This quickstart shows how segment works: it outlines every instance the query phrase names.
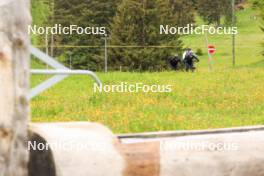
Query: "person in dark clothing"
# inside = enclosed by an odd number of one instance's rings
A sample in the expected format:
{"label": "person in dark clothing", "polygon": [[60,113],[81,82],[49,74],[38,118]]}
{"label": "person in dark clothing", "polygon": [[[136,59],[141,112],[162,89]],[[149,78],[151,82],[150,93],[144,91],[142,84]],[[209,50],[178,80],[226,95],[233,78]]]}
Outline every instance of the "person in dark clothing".
{"label": "person in dark clothing", "polygon": [[176,56],[169,58],[169,62],[171,67],[172,67],[173,70],[180,70],[181,66],[181,60],[179,56]]}
{"label": "person in dark clothing", "polygon": [[188,72],[189,71],[194,71],[196,68],[195,69],[194,64],[195,60],[197,62],[199,62],[199,60],[197,56],[196,56],[192,50],[193,49],[188,48],[188,50],[187,48],[183,55],[183,62],[185,66],[185,70]]}

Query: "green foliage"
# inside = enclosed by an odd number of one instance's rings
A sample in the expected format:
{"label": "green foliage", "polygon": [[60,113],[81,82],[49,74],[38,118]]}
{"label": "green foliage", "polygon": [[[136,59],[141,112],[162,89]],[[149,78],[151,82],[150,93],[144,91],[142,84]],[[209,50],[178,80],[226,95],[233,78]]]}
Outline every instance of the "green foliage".
{"label": "green foliage", "polygon": [[[83,27],[105,27],[109,29],[112,19],[115,14],[117,4],[120,0],[113,0],[109,1],[101,0],[92,1],[87,4],[87,0],[73,0],[69,1],[59,0],[55,0],[55,17],[54,23],[60,24],[63,26],[77,25]],[[70,51],[71,51],[73,60],[72,64],[74,68],[83,69],[87,69],[101,71],[103,66],[103,59],[102,55],[103,51],[101,47],[93,48],[77,48],[73,47]],[[62,35],[56,36],[56,41],[55,39],[57,45],[63,45],[81,46],[85,45],[92,46],[103,46],[104,42],[102,36],[96,35],[81,35],[75,34],[73,35]],[[69,64],[69,56],[65,54],[65,50],[57,49],[56,52],[57,55],[65,55],[65,62]]]}
{"label": "green foliage", "polygon": [[[231,0],[221,0],[217,1],[207,0],[113,0],[109,1],[101,0],[94,0],[87,2],[87,0],[73,0],[69,1],[61,0],[32,0],[32,11],[34,24],[45,26],[51,26],[56,23],[66,27],[73,24],[85,27],[88,26],[106,26],[108,31],[109,36],[108,43],[113,46],[108,48],[109,54],[109,68],[115,70],[120,70],[120,66],[125,71],[160,71],[166,69],[167,65],[167,58],[171,55],[180,54],[183,46],[183,40],[186,47],[199,48],[203,45],[203,36],[190,36],[192,40],[186,40],[189,36],[180,37],[173,35],[159,35],[159,24],[175,26],[184,26],[189,23],[194,23],[194,18],[200,19],[194,10],[197,10],[204,20],[210,23],[220,23],[218,19],[230,18]],[[79,47],[73,47],[65,48],[55,47],[55,56],[69,66],[70,61],[70,51],[71,55],[73,68],[80,69],[89,69],[98,71],[102,71],[104,66],[104,40],[101,36],[81,35],[55,35],[55,46],[65,45],[76,46],[95,46],[91,48]],[[44,45],[45,41],[43,36],[33,36],[33,44],[38,45]],[[250,29],[252,25],[248,22],[243,24],[248,28],[241,28],[239,25],[239,31]],[[176,46],[173,48],[158,48],[154,46]],[[254,0],[259,4],[263,4],[262,0]],[[243,3],[243,0],[236,0],[236,3]],[[240,18],[240,20],[247,19],[247,15],[244,15],[245,18]],[[222,39],[227,36],[221,36]],[[116,45],[125,47],[116,47]],[[222,47],[222,43],[218,44]]]}
{"label": "green foliage", "polygon": [[188,24],[196,22],[194,21],[195,15],[195,2],[193,2],[197,0],[169,0],[170,4],[169,4],[172,8],[172,12],[174,16],[174,23],[175,23],[179,26],[184,26]]}
{"label": "green foliage", "polygon": [[49,10],[49,0],[31,0],[31,11],[33,19],[33,24],[40,25],[46,24],[48,20],[48,19],[51,14]]}
{"label": "green foliage", "polygon": [[264,4],[264,2],[261,0],[251,0],[252,6],[254,9],[259,9],[263,8]]}
{"label": "green foliage", "polygon": [[232,0],[219,0],[215,1],[209,0],[198,0],[198,6],[197,4],[198,10],[198,12],[201,16],[208,24],[212,24],[221,25],[221,18],[224,17],[225,17],[225,21],[228,25],[231,21],[232,17]]}
{"label": "green foliage", "polygon": [[[51,14],[50,9],[49,2],[51,0],[31,0],[31,5],[32,23],[33,25],[44,26],[46,26],[48,23],[49,18]],[[33,36],[32,34],[32,43],[37,45],[43,42],[44,40],[43,36]]]}
{"label": "green foliage", "polygon": [[203,54],[203,52],[201,48],[198,48],[195,53],[196,54],[199,56],[202,56]]}
{"label": "green foliage", "polygon": [[[118,6],[117,13],[113,21],[112,27],[111,44],[116,45],[127,46],[124,48],[112,49],[110,55],[110,63],[112,67],[121,66],[129,67],[130,70],[147,70],[151,71],[156,70],[164,70],[167,66],[167,59],[173,51],[180,52],[182,45],[181,41],[179,40],[179,36],[165,35],[160,35],[159,32],[160,25],[180,26],[185,23],[185,24],[193,21],[193,15],[190,9],[189,14],[185,13],[189,4],[187,3],[179,3],[178,1],[164,0],[123,0],[121,4]],[[174,48],[157,48],[152,46],[169,46],[171,45],[176,47]],[[135,48],[131,46],[140,46]]]}

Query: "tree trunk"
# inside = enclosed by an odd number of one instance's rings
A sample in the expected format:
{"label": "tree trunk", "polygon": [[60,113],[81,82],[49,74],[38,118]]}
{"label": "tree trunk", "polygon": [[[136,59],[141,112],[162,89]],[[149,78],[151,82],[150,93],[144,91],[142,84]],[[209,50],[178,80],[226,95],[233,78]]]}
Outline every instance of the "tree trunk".
{"label": "tree trunk", "polygon": [[29,0],[1,0],[0,3],[0,176],[27,176],[27,166],[28,154],[26,146],[29,105],[26,95],[27,94],[29,77],[29,49],[28,51],[29,43],[29,38],[27,34],[27,28],[31,20],[29,9]]}

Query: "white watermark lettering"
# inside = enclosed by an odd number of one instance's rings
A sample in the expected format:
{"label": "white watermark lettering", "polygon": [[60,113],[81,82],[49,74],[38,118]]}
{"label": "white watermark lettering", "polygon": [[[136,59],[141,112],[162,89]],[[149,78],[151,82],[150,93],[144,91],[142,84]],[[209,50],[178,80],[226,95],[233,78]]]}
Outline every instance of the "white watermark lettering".
{"label": "white watermark lettering", "polygon": [[130,83],[125,82],[121,82],[121,83],[114,85],[98,85],[95,83],[93,87],[93,92],[96,93],[118,93],[137,93],[141,92],[146,93],[167,93],[172,92],[173,85],[150,85],[142,83],[128,84]]}
{"label": "white watermark lettering", "polygon": [[163,35],[192,35],[194,34],[199,35],[203,35],[207,33],[212,35],[216,34],[221,35],[237,35],[238,33],[238,28],[236,27],[224,27],[220,26],[218,27],[207,25],[196,26],[193,24],[189,24],[183,27],[174,26],[166,25],[160,25],[160,34]]}
{"label": "white watermark lettering", "polygon": [[76,34],[80,35],[84,34],[89,35],[106,35],[106,27],[82,27],[77,25],[63,26],[60,24],[55,24],[54,26],[50,26],[46,27],[34,25],[33,26],[29,25],[28,28],[28,34],[41,35],[51,34],[54,35],[62,35],[60,34],[67,35],[71,35]]}
{"label": "white watermark lettering", "polygon": [[175,143],[171,142],[165,142],[161,143],[161,150],[166,151],[173,151],[177,150],[184,151],[216,151],[220,152],[229,151],[236,151],[239,149],[239,145],[237,143],[233,142],[218,142],[200,141],[201,142],[196,141],[190,142],[192,141],[186,142],[187,141],[183,141]]}

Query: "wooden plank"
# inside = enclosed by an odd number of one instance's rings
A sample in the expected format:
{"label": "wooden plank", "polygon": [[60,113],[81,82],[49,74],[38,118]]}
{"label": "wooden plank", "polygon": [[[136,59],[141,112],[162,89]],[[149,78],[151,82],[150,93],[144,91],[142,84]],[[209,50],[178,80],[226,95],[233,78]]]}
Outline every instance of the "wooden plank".
{"label": "wooden plank", "polygon": [[29,55],[28,49],[29,43],[27,32],[27,27],[29,24],[31,19],[29,11],[29,0],[1,0],[0,7],[0,176],[27,176],[27,165],[28,151],[27,153],[25,142],[27,138],[28,108],[28,102],[26,98],[28,87],[29,61],[28,63]]}

